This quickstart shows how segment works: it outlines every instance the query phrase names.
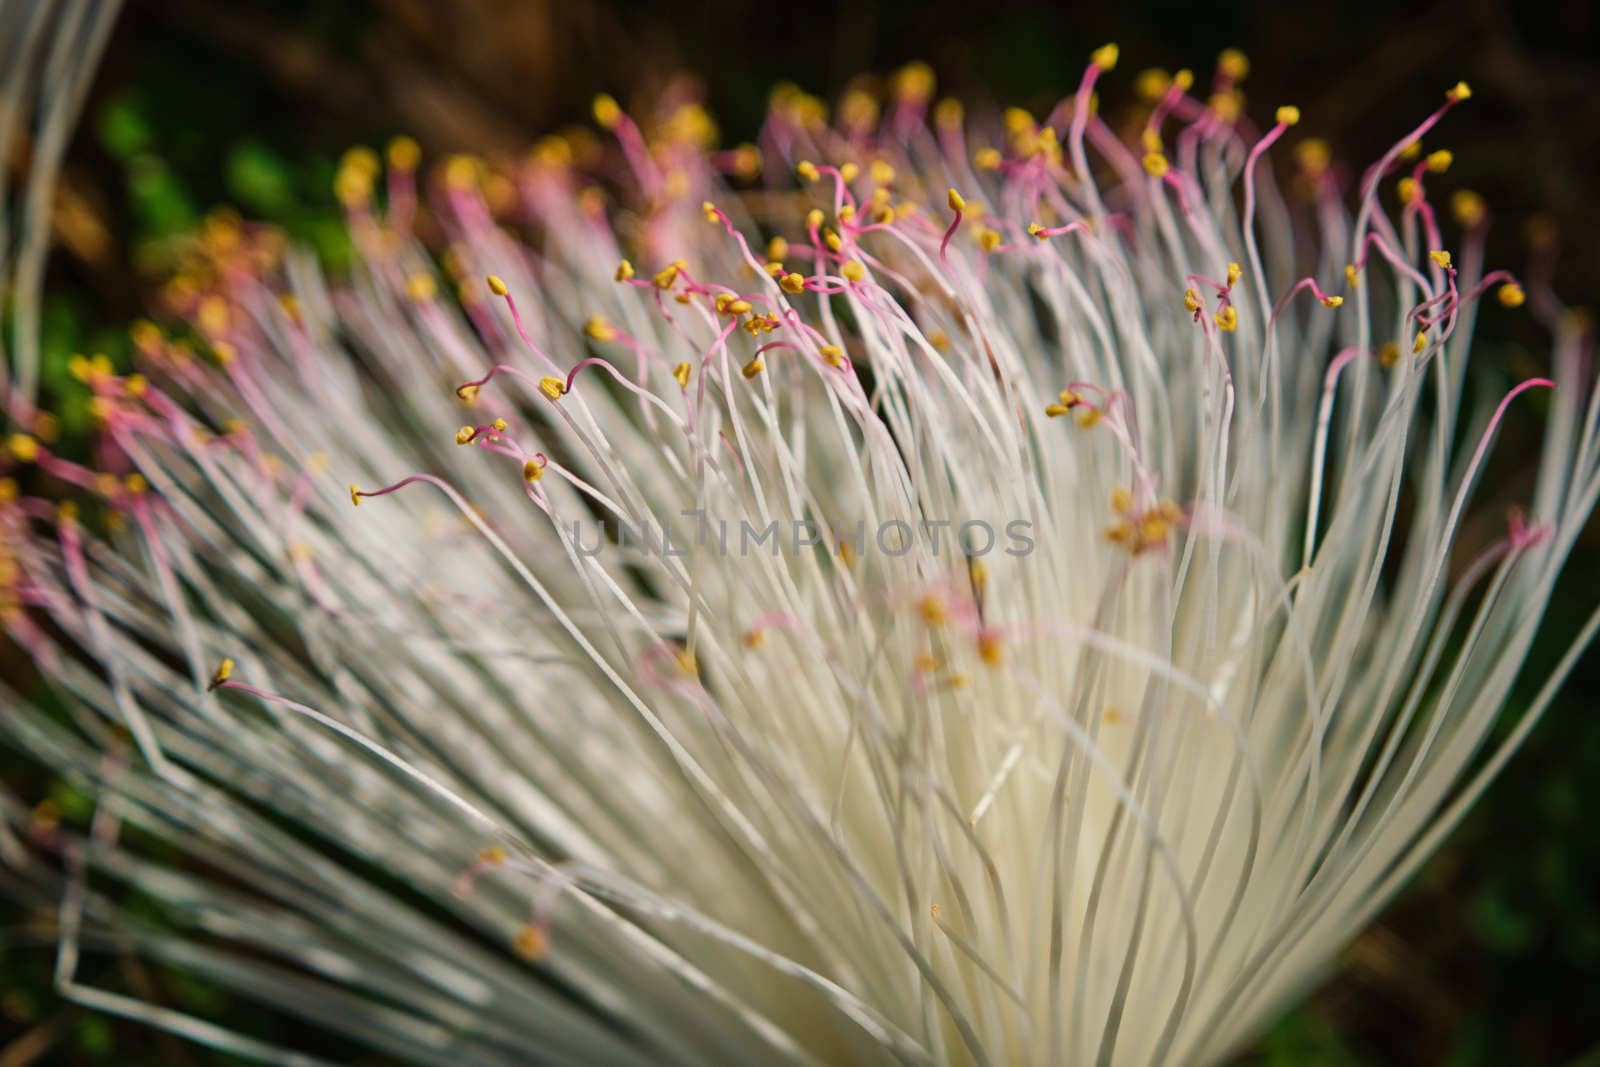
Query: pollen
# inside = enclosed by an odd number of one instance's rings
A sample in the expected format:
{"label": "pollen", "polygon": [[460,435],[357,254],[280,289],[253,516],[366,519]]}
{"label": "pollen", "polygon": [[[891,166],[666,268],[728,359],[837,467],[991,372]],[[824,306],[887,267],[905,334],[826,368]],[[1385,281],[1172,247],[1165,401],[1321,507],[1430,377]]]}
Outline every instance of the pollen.
{"label": "pollen", "polygon": [[1227,266],[1226,278],[1228,287],[1231,288],[1237,284],[1242,276],[1242,267],[1236,262],[1230,262]]}
{"label": "pollen", "polygon": [[583,329],[586,336],[595,341],[603,343],[613,340],[616,336],[616,331],[603,316],[597,314],[587,317]]}
{"label": "pollen", "polygon": [[1203,304],[1201,298],[1196,290],[1192,288],[1187,288],[1184,293],[1184,305],[1186,310],[1191,313],[1196,313],[1202,310]]}
{"label": "pollen", "polygon": [[1214,317],[1217,326],[1224,331],[1229,332],[1236,330],[1238,323],[1237,309],[1230,305],[1219,310]]}
{"label": "pollen", "polygon": [[748,380],[753,379],[765,370],[765,363],[758,357],[751,360],[741,368],[741,374]]}
{"label": "pollen", "polygon": [[670,290],[676,282],[679,270],[676,264],[670,264],[655,275],[653,280],[655,285],[662,290]]}
{"label": "pollen", "polygon": [[8,446],[11,453],[18,461],[26,463],[35,461],[39,454],[39,446],[36,439],[27,435],[18,433],[11,435],[8,441]]}
{"label": "pollen", "polygon": [[815,164],[808,160],[801,160],[796,167],[796,171],[799,177],[808,182],[815,182],[819,180],[820,174]]}
{"label": "pollen", "polygon": [[350,483],[349,488],[350,498],[353,506],[359,506],[361,499],[361,491],[359,487],[356,483]]}
{"label": "pollen", "polygon": [[1416,334],[1413,346],[1413,354],[1421,354],[1427,346],[1427,340],[1424,332],[1420,331]]}
{"label": "pollen", "polygon": [[491,274],[486,277],[486,283],[493,294],[498,297],[503,297],[507,296],[509,291],[507,286],[503,279],[497,275]]}
{"label": "pollen", "polygon": [[458,387],[455,391],[458,400],[464,405],[470,405],[475,402],[479,394],[481,386],[469,383]]}
{"label": "pollen", "polygon": [[1448,251],[1442,250],[1431,250],[1428,257],[1438,266],[1443,269],[1451,269],[1452,265],[1451,255]]}
{"label": "pollen", "polygon": [[522,469],[522,475],[525,481],[530,483],[540,480],[544,473],[545,463],[537,460],[529,460],[524,462]]}
{"label": "pollen", "polygon": [[1345,267],[1344,272],[1347,284],[1351,288],[1358,288],[1360,284],[1360,275],[1358,270],[1352,263]]}
{"label": "pollen", "polygon": [[1148,152],[1143,158],[1142,162],[1144,168],[1149,175],[1158,179],[1164,177],[1170,168],[1167,158],[1161,152]]}
{"label": "pollen", "polygon": [[978,231],[977,239],[984,252],[993,253],[1003,244],[1003,236],[994,229],[986,227]]}
{"label": "pollen", "polygon": [[1497,290],[1497,299],[1502,306],[1509,308],[1515,308],[1521,306],[1526,298],[1525,293],[1521,286],[1515,283],[1506,283]]}
{"label": "pollen", "polygon": [[609,130],[614,129],[620,124],[622,117],[622,111],[616,99],[610,95],[602,93],[594,98],[592,109],[595,120],[603,128]]}
{"label": "pollen", "polygon": [[1337,295],[1329,295],[1321,298],[1321,302],[1324,307],[1331,309],[1336,309],[1343,305],[1344,297]]}
{"label": "pollen", "polygon": [[552,401],[559,399],[566,391],[565,384],[562,379],[551,376],[545,376],[539,380],[539,389]]}
{"label": "pollen", "polygon": [[837,368],[843,365],[843,350],[837,345],[824,345],[818,350],[821,357],[829,366]]}
{"label": "pollen", "polygon": [[767,244],[767,259],[774,261],[782,261],[788,256],[789,244],[787,240],[781,236],[774,236]]}
{"label": "pollen", "polygon": [[840,166],[839,171],[840,177],[843,182],[847,184],[853,183],[860,174],[860,169],[859,165],[853,162],[846,162]]}
{"label": "pollen", "polygon": [[797,273],[788,273],[779,279],[780,288],[790,294],[797,295],[805,291],[805,278]]}
{"label": "pollen", "polygon": [[856,261],[852,260],[844,263],[841,269],[841,273],[849,282],[856,283],[862,281],[865,272],[862,264]]}
{"label": "pollen", "polygon": [[619,263],[614,273],[614,280],[618,282],[624,282],[632,279],[635,275],[635,269],[629,260],[623,259]]}
{"label": "pollen", "polygon": [[947,203],[951,211],[959,213],[966,209],[966,202],[960,193],[952,187],[947,190]]}
{"label": "pollen", "polygon": [[674,368],[672,372],[673,378],[681,388],[687,388],[690,379],[691,371],[691,365],[687,362],[680,362]]}
{"label": "pollen", "polygon": [[231,658],[223,658],[208,685],[208,691],[213,691],[230,679],[235,665]]}
{"label": "pollen", "polygon": [[532,922],[520,928],[514,939],[514,948],[518,955],[530,962],[540,962],[548,956],[549,948],[548,933],[540,926]]}

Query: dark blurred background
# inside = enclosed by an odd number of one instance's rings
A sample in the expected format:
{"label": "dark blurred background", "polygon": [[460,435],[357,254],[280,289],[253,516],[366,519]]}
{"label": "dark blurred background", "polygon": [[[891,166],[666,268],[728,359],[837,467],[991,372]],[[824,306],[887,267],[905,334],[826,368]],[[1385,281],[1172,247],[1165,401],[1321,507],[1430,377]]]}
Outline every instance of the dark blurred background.
{"label": "dark blurred background", "polygon": [[[1556,236],[1558,293],[1579,307],[1600,296],[1600,9],[1583,0],[1536,4],[1467,0],[1411,9],[1367,0],[1306,4],[1115,3],[1076,11],[1063,4],[941,0],[795,4],[692,0],[647,4],[589,0],[131,0],[121,17],[66,162],[43,324],[43,388],[67,438],[85,432],[82,389],[66,370],[74,351],[127,359],[126,323],[147,309],[166,244],[224,205],[282,226],[337,267],[346,252],[330,181],[344,149],[409,133],[428,151],[518,152],[546,131],[587,118],[596,91],[643,105],[675,74],[698,74],[727,144],[753,135],[772,83],[786,79],[831,98],[853,78],[922,58],[936,69],[941,93],[1042,111],[1073,88],[1092,47],[1116,40],[1123,58],[1102,93],[1132,100],[1132,76],[1144,67],[1193,68],[1204,78],[1225,46],[1248,53],[1247,108],[1259,118],[1291,102],[1341,159],[1372,160],[1437,104],[1444,89],[1464,77],[1475,94],[1427,144],[1456,152],[1444,186],[1483,193],[1495,215],[1489,262],[1517,269],[1526,261],[1530,231]],[[1286,1016],[1241,1064],[1600,1065],[1600,839],[1587,819],[1600,808],[1600,657],[1589,656],[1502,780],[1407,891],[1346,953],[1326,987]],[[236,1062],[62,1003],[50,993],[50,946],[29,933],[49,918],[0,903],[0,1067],[45,1064],[211,1065]],[[183,976],[122,959],[87,961],[84,976],[263,1035],[290,1026]],[[1527,701],[1591,609],[1600,585],[1600,538],[1592,522],[1518,692]],[[1526,317],[1493,316],[1478,358],[1541,369],[1548,343]],[[0,749],[0,776],[28,801],[47,799],[68,819],[86,800]],[[1516,475],[1540,433],[1536,414],[1502,434],[1503,461],[1486,501],[1525,490]],[[26,686],[27,663],[0,648],[0,672]],[[340,1062],[379,1063],[330,1040],[321,1054]]]}

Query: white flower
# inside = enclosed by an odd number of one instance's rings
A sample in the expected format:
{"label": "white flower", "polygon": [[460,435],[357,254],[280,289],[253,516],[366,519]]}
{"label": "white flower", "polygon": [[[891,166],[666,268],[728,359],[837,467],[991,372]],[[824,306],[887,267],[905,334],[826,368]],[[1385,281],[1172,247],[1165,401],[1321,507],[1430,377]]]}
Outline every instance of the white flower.
{"label": "white flower", "polygon": [[[1343,175],[1312,142],[1288,196],[1263,157],[1300,115],[1286,107],[1263,135],[1239,118],[1228,65],[1208,106],[1181,80],[1150,79],[1141,148],[1127,149],[1091,103],[1113,49],[1098,51],[1079,90],[1043,121],[1014,110],[991,133],[932,97],[926,70],[903,71],[886,103],[851,93],[829,127],[812,97],[780,90],[758,146],[715,152],[705,115],[672,94],[646,131],[604,97],[595,109],[614,146],[561,138],[509,167],[456,158],[420,193],[414,144],[347,156],[338,181],[358,255],[353,278],[335,288],[269,231],[216,219],[167,296],[194,343],[137,328],[149,383],[87,363],[116,476],[96,475],[21,437],[16,453],[102,497],[127,519],[105,539],[27,499],[4,505],[14,634],[35,652],[72,712],[6,715],[5,732],[100,794],[96,832],[43,834],[72,860],[62,940],[69,984],[78,933],[107,937],[419,1063],[1215,1063],[1308,985],[1446,833],[1542,711],[1596,621],[1498,749],[1489,739],[1574,539],[1600,492],[1595,400],[1576,327],[1559,331],[1552,376],[1507,388],[1466,367],[1480,295],[1521,304],[1521,283],[1481,267],[1485,212],[1466,200],[1447,243],[1424,180],[1449,159],[1408,157],[1466,86],[1362,176]],[[1462,528],[1506,406],[1538,402],[1550,411],[1539,473],[1507,491],[1529,509],[1500,534]],[[74,996],[275,1062],[308,1062],[201,1021],[72,983]],[[159,900],[163,924],[130,922],[123,886]],[[765,192],[730,193],[717,171],[767,179]],[[444,250],[452,301],[415,232]],[[1536,311],[1558,318],[1546,286],[1529,284]]]}

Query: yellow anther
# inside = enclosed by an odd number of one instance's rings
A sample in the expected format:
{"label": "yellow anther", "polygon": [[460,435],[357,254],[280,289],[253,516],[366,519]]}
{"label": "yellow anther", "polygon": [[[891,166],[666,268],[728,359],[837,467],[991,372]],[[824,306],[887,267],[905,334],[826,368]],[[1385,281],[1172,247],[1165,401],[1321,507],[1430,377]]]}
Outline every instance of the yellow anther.
{"label": "yellow anther", "polygon": [[807,213],[805,224],[808,231],[817,229],[821,227],[825,217],[821,209],[814,208]]}
{"label": "yellow anther", "polygon": [[420,161],[421,151],[417,141],[407,136],[397,136],[389,142],[386,153],[389,166],[394,169],[405,171],[414,170]]}
{"label": "yellow anther", "polygon": [[457,398],[465,405],[470,405],[475,402],[479,393],[481,386],[474,384],[466,384],[457,388],[455,391]]}
{"label": "yellow anther", "polygon": [[1401,178],[1397,184],[1397,191],[1402,204],[1410,204],[1417,199],[1419,192],[1418,182],[1409,176]]}
{"label": "yellow anther", "polygon": [[1300,121],[1301,115],[1299,107],[1290,105],[1280,107],[1276,110],[1275,117],[1277,123],[1286,127],[1292,127]]}
{"label": "yellow anther", "polygon": [[1452,214],[1458,223],[1467,228],[1474,228],[1482,222],[1486,214],[1486,206],[1482,197],[1473,191],[1462,189],[1452,194],[1451,201]]}
{"label": "yellow anther", "polygon": [[974,164],[979,170],[988,171],[998,170],[1001,165],[1003,157],[998,149],[991,147],[979,148],[973,158]]}
{"label": "yellow anther", "polygon": [[602,93],[594,98],[592,109],[595,120],[604,129],[615,129],[622,119],[622,111],[617,101],[611,95]]}
{"label": "yellow anther", "polygon": [[208,685],[208,691],[214,690],[231,679],[235,664],[231,658],[223,658]]}
{"label": "yellow anther", "polygon": [[32,462],[37,459],[39,452],[39,445],[35,438],[17,432],[9,437],[8,444],[11,454],[20,462]]}
{"label": "yellow anther", "polygon": [[1360,273],[1352,263],[1344,268],[1345,278],[1348,286],[1353,289],[1359,287],[1360,283]]}
{"label": "yellow anther", "polygon": [[869,173],[873,182],[880,187],[889,185],[895,180],[896,174],[895,168],[887,162],[882,160],[876,160],[871,165]]}
{"label": "yellow anther", "polygon": [[477,862],[489,865],[499,865],[504,863],[508,858],[507,850],[503,846],[495,845],[481,849],[477,855]]}
{"label": "yellow anther", "polygon": [[1079,426],[1084,429],[1094,428],[1102,419],[1101,411],[1097,408],[1086,405],[1078,407],[1077,421]]}
{"label": "yellow anther", "polygon": [[1133,506],[1133,500],[1131,492],[1123,487],[1115,487],[1110,496],[1110,503],[1113,510],[1120,514],[1130,512]]}
{"label": "yellow anther", "polygon": [[929,653],[924,652],[915,657],[913,665],[916,670],[921,673],[931,673],[940,669],[940,662],[938,658]]}
{"label": "yellow anther", "polygon": [[538,924],[530,923],[520,928],[514,939],[514,948],[518,955],[530,962],[538,962],[544,960],[549,954],[549,938],[545,930]]}
{"label": "yellow anther", "polygon": [[752,379],[764,371],[765,367],[764,363],[758,356],[745,364],[741,369],[741,374],[748,380]]}
{"label": "yellow anther", "polygon": [[1047,417],[1054,418],[1069,414],[1072,408],[1066,404],[1056,403],[1051,403],[1046,406],[1044,410]]}
{"label": "yellow anther", "polygon": [[1413,347],[1413,354],[1421,354],[1427,346],[1427,340],[1424,332],[1420,331],[1416,335]]}
{"label": "yellow anther", "polygon": [[623,259],[619,263],[614,273],[614,280],[618,282],[623,282],[632,279],[635,274],[635,269],[629,260]]}
{"label": "yellow anther", "polygon": [[1502,285],[1497,292],[1497,299],[1504,306],[1508,308],[1515,308],[1521,306],[1526,300],[1525,292],[1519,284],[1509,282]]}
{"label": "yellow anther", "polygon": [[1377,357],[1380,366],[1387,368],[1392,368],[1399,362],[1400,354],[1398,345],[1393,342],[1387,342],[1378,350]]}
{"label": "yellow anther", "polygon": [[129,375],[124,379],[123,386],[128,395],[136,397],[143,396],[148,390],[148,381],[143,375],[135,373]]}
{"label": "yellow anther", "polygon": [[950,347],[950,339],[944,330],[935,328],[926,335],[929,344],[937,351],[943,352]]}
{"label": "yellow anther", "polygon": [[1230,288],[1238,284],[1242,275],[1242,266],[1236,262],[1230,262],[1227,266],[1226,279],[1227,277],[1227,284]]}
{"label": "yellow anther", "polygon": [[808,182],[814,182],[819,180],[820,174],[816,166],[810,160],[803,160],[797,164],[796,171],[800,178]]}
{"label": "yellow anther", "polygon": [[956,212],[963,212],[966,208],[966,202],[959,192],[952,187],[947,190],[947,203],[951,211]]}
{"label": "yellow anther", "polygon": [[1184,68],[1176,72],[1173,78],[1173,84],[1181,92],[1186,92],[1194,85],[1194,75],[1191,70]]}
{"label": "yellow anther", "polygon": [[1034,119],[1028,111],[1019,107],[1008,107],[1003,114],[1003,122],[1008,133],[1015,134],[1032,131],[1035,127]]}
{"label": "yellow anther", "polygon": [[447,161],[444,168],[445,182],[452,189],[463,191],[471,191],[478,183],[481,161],[469,155],[454,155]]}
{"label": "yellow anther", "polygon": [[493,429],[498,433],[505,433],[508,428],[508,424],[505,419],[497,417],[490,424]]}
{"label": "yellow anther", "polygon": [[1058,395],[1058,399],[1060,403],[1069,407],[1075,407],[1084,403],[1084,399],[1081,394],[1071,389],[1062,389]]}
{"label": "yellow anther", "polygon": [[1445,148],[1432,152],[1427,156],[1426,165],[1429,171],[1435,173],[1442,173],[1448,170],[1453,162],[1453,153]]}
{"label": "yellow anther", "polygon": [[524,463],[522,470],[522,474],[526,482],[532,482],[540,480],[543,476],[545,464],[537,460],[529,460]]}
{"label": "yellow anther", "polygon": [[896,96],[901,99],[916,103],[925,103],[933,94],[936,82],[934,71],[926,62],[918,60],[908,63],[897,71],[893,80],[893,89]]}
{"label": "yellow anther", "polygon": [[1471,98],[1472,92],[1468,84],[1463,81],[1458,81],[1453,87],[1447,90],[1446,97],[1452,102],[1460,102]]}
{"label": "yellow anther", "polygon": [[1140,138],[1141,144],[1146,153],[1154,154],[1163,152],[1163,142],[1158,130],[1154,127],[1146,127],[1141,130]]}
{"label": "yellow anther", "polygon": [[1319,138],[1310,138],[1300,143],[1296,149],[1296,157],[1302,169],[1311,177],[1319,177],[1326,172],[1331,161],[1331,151],[1326,141]]}
{"label": "yellow anther", "polygon": [[435,297],[437,290],[436,282],[433,276],[428,274],[418,273],[410,276],[406,281],[405,288],[408,298],[417,303],[422,303],[430,301]]}
{"label": "yellow anther", "polygon": [[775,236],[769,242],[767,248],[767,259],[775,261],[781,261],[787,257],[789,250],[789,245],[786,239],[780,236]]}
{"label": "yellow anther", "polygon": [[565,382],[559,378],[551,376],[545,376],[540,379],[539,386],[540,390],[551,400],[557,400],[566,392]]}
{"label": "yellow anther", "polygon": [[854,218],[857,209],[852,204],[845,204],[840,207],[838,214],[838,218],[843,222],[848,222]]}
{"label": "yellow anther", "polygon": [[464,425],[459,428],[454,437],[455,441],[458,445],[468,445],[473,439],[476,432],[473,426],[469,425]]}
{"label": "yellow anther", "polygon": [[1420,140],[1413,140],[1408,142],[1402,147],[1399,158],[1404,161],[1412,161],[1421,156],[1422,146]]}
{"label": "yellow anther", "polygon": [[964,108],[960,101],[952,98],[946,98],[939,101],[934,110],[934,119],[938,128],[945,130],[957,130],[962,126],[964,119]]}
{"label": "yellow anther", "polygon": [[918,605],[919,612],[925,624],[929,626],[939,626],[948,621],[948,612],[942,599],[936,595],[930,593],[921,598]]}
{"label": "yellow anther", "polygon": [[1432,250],[1428,253],[1430,259],[1438,266],[1443,269],[1450,269],[1452,265],[1451,254],[1445,250]]}
{"label": "yellow anther", "polygon": [[147,492],[149,487],[146,478],[140,472],[133,472],[126,476],[123,484],[125,489],[132,494],[139,495]]}
{"label": "yellow anther", "polygon": [[1158,179],[1164,177],[1169,169],[1169,164],[1165,155],[1159,152],[1147,152],[1142,159],[1143,166],[1149,175]]}
{"label": "yellow anther", "polygon": [[1163,97],[1171,86],[1172,78],[1167,72],[1158,68],[1149,68],[1140,72],[1135,78],[1135,90],[1138,96],[1147,103],[1155,103]]}
{"label": "yellow anther", "polygon": [[760,149],[752,144],[746,143],[738,146],[733,152],[732,168],[736,177],[746,181],[753,180],[758,177],[761,171],[763,158]]}
{"label": "yellow anther", "polygon": [[845,262],[841,268],[841,273],[847,281],[853,283],[860,282],[864,277],[864,268],[862,264],[856,261],[853,260]]}
{"label": "yellow anther", "polygon": [[675,381],[679,384],[680,388],[687,388],[690,378],[692,366],[687,362],[680,362],[673,368],[672,375]]}
{"label": "yellow anther", "polygon": [[340,168],[335,174],[334,189],[337,199],[347,207],[357,207],[367,202],[372,194],[373,182],[372,176],[346,166]]}
{"label": "yellow anther", "polygon": [[20,487],[14,478],[0,478],[0,503],[8,503],[17,499],[20,493]]}
{"label": "yellow anther", "polygon": [[1046,240],[1045,229],[1039,222],[1030,222],[1027,228],[1028,234],[1039,240]]}
{"label": "yellow anther", "polygon": [[1191,313],[1200,311],[1203,307],[1203,303],[1197,291],[1192,288],[1187,288],[1184,293],[1184,305],[1186,310]]}
{"label": "yellow anther", "polygon": [[1333,295],[1329,295],[1321,298],[1322,305],[1327,308],[1335,309],[1343,305],[1343,296]]}
{"label": "yellow anther", "polygon": [[824,243],[832,252],[837,253],[842,250],[843,244],[841,237],[830,228],[824,231],[823,235]]}
{"label": "yellow anther", "polygon": [[654,283],[660,290],[670,290],[676,282],[679,270],[676,264],[671,264],[659,271],[654,277]]}
{"label": "yellow anther", "polygon": [[1091,62],[1104,71],[1114,70],[1119,57],[1119,46],[1114,43],[1108,43],[1096,49],[1091,55]]}
{"label": "yellow anther", "polygon": [[491,274],[486,277],[486,282],[491,292],[498,297],[504,297],[508,295],[509,290],[504,280],[497,275]]}
{"label": "yellow anther", "polygon": [[979,230],[977,237],[979,243],[985,252],[992,253],[1003,244],[1003,236],[994,229],[985,227]]}
{"label": "yellow anther", "polygon": [[1107,527],[1104,533],[1105,538],[1112,543],[1124,546],[1129,546],[1135,541],[1135,531],[1133,525],[1128,520],[1120,520]]}
{"label": "yellow anther", "polygon": [[727,314],[734,315],[740,315],[749,313],[752,309],[750,302],[746,300],[736,298],[728,301],[723,309]]}
{"label": "yellow anther", "polygon": [[616,336],[616,331],[603,316],[597,314],[587,317],[583,329],[585,334],[594,341],[603,343],[613,340]]}
{"label": "yellow anther", "polygon": [[839,167],[840,176],[844,183],[849,184],[855,181],[860,173],[860,169],[859,165],[853,162],[846,162]]}
{"label": "yellow anther", "polygon": [[1221,122],[1232,123],[1238,119],[1242,109],[1241,95],[1235,91],[1214,93],[1208,100],[1208,106]]}
{"label": "yellow anther", "polygon": [[702,212],[707,221],[713,223],[717,223],[721,221],[716,207],[711,201],[707,200],[702,202]]}
{"label": "yellow anther", "polygon": [[831,345],[826,345],[819,348],[819,353],[824,361],[830,366],[837,368],[843,365],[843,351],[839,346]]}
{"label": "yellow anther", "polygon": [[1236,48],[1227,48],[1220,53],[1217,60],[1218,70],[1231,80],[1238,81],[1245,79],[1249,74],[1250,66],[1247,56],[1240,50]]}
{"label": "yellow anther", "polygon": [[1219,310],[1214,317],[1217,326],[1224,331],[1231,332],[1237,328],[1238,322],[1237,309],[1230,305]]}
{"label": "yellow anther", "polygon": [[231,365],[237,357],[237,350],[231,343],[224,341],[215,341],[212,346],[213,353],[220,365],[226,367]]}
{"label": "yellow anther", "polygon": [[979,658],[985,665],[991,668],[997,668],[1002,665],[1004,659],[1003,642],[999,636],[986,630],[979,635],[977,645]]}
{"label": "yellow anther", "polygon": [[359,506],[361,501],[361,491],[356,483],[350,483],[349,488],[350,498],[353,506]]}
{"label": "yellow anther", "polygon": [[741,639],[743,644],[746,648],[755,649],[763,647],[765,643],[765,632],[758,628],[752,628],[744,633]]}
{"label": "yellow anther", "polygon": [[1115,726],[1119,724],[1123,721],[1123,715],[1121,711],[1114,707],[1107,707],[1102,714],[1102,718],[1105,723],[1110,726]]}

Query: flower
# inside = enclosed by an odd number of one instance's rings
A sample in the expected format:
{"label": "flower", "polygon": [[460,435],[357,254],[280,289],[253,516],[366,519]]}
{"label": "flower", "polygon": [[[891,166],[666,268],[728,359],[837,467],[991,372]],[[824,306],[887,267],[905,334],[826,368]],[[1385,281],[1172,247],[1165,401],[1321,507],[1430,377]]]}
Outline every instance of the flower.
{"label": "flower", "polygon": [[[707,115],[678,90],[641,122],[604,96],[594,110],[607,139],[564,135],[515,163],[453,157],[424,179],[414,143],[348,154],[337,177],[358,264],[337,286],[265,228],[214,219],[164,296],[180,332],[141,324],[139,385],[88,363],[108,471],[77,466],[30,436],[12,453],[92,497],[120,528],[13,493],[1,504],[10,626],[68,701],[65,720],[31,708],[5,718],[6,733],[99,794],[94,826],[36,828],[69,861],[62,936],[68,989],[88,1002],[259,1056],[284,1054],[203,1022],[75,984],[70,963],[81,935],[114,937],[413,1062],[1215,1063],[1258,1031],[1416,869],[1535,721],[1600,621],[1598,613],[1501,746],[1490,739],[1565,559],[1600,490],[1600,451],[1581,328],[1557,321],[1554,373],[1483,398],[1466,370],[1474,316],[1486,291],[1558,319],[1547,284],[1482,269],[1485,209],[1447,243],[1419,162],[1404,158],[1468,94],[1464,85],[1354,182],[1315,151],[1286,196],[1266,157],[1301,115],[1287,106],[1263,133],[1241,115],[1242,56],[1229,53],[1209,102],[1191,97],[1192,76],[1148,78],[1135,148],[1099,116],[1095,89],[1118,55],[1100,48],[1074,94],[1043,119],[1015,109],[991,126],[933,98],[931,71],[908,68],[885,100],[855,90],[836,111],[791,86],[778,90],[757,144],[720,151]],[[1466,546],[1462,525],[1502,417],[1540,395],[1550,407],[1544,456],[1504,534]],[[160,901],[161,923],[133,922],[121,887]]]}

